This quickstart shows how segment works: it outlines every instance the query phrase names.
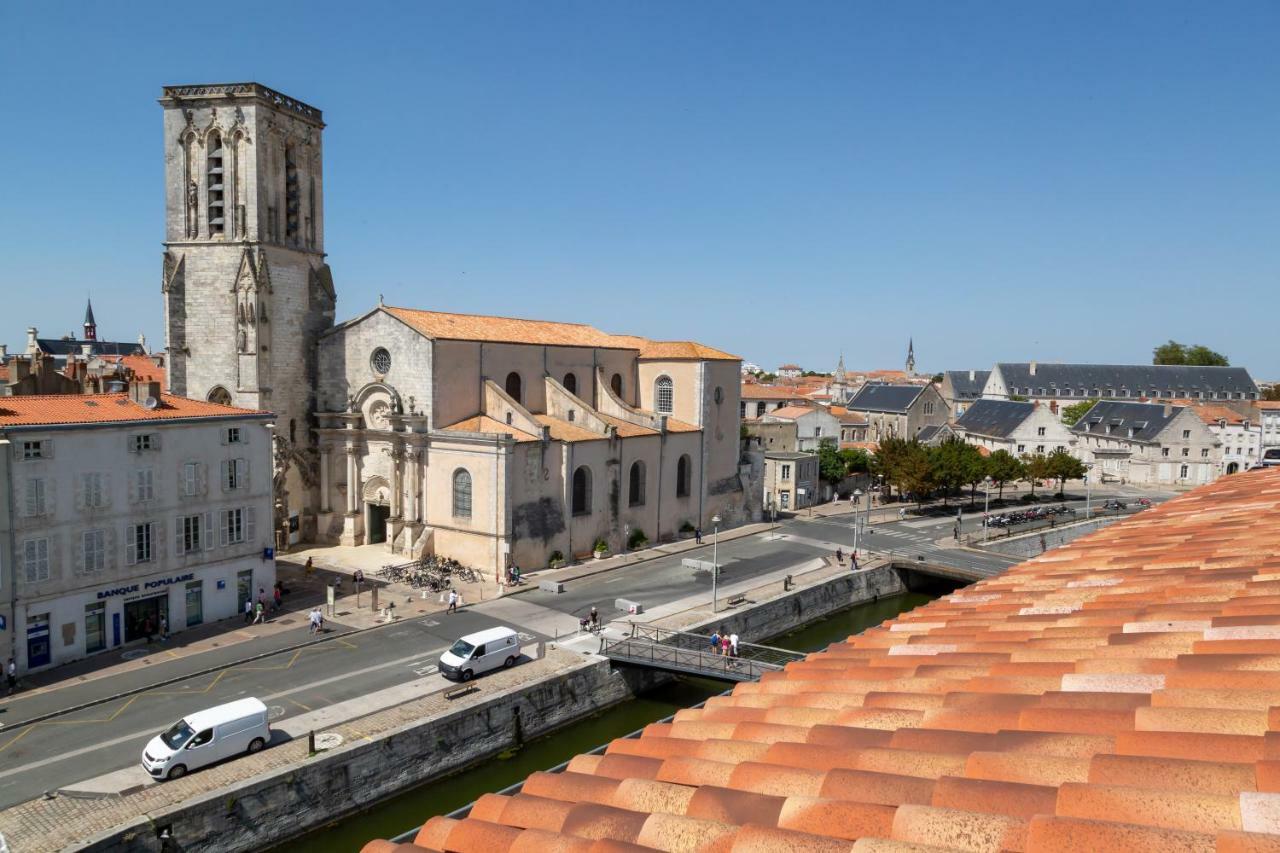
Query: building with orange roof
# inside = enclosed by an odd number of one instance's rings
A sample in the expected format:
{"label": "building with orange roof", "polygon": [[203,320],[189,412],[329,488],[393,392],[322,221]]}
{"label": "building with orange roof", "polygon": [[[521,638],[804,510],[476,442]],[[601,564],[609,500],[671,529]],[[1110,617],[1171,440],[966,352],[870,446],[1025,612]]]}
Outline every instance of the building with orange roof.
{"label": "building with orange roof", "polygon": [[7,590],[0,608],[5,627],[0,639],[13,652],[19,671],[39,670],[85,656],[142,644],[152,637],[233,616],[261,590],[270,591],[275,579],[274,561],[263,556],[272,545],[272,414],[164,394],[159,382],[134,382],[122,393],[0,396],[0,486],[12,501],[10,511],[0,515],[0,588]]}
{"label": "building with orange roof", "polygon": [[1259,417],[1260,411],[1251,405],[1247,410],[1248,414],[1243,414],[1234,407],[1215,403],[1196,403],[1188,401],[1189,407],[1205,424],[1222,445],[1219,458],[1220,474],[1234,474],[1251,468],[1261,463],[1263,450],[1263,426]]}
{"label": "building with orange roof", "polygon": [[305,541],[379,546],[405,556],[440,553],[490,573],[512,561],[543,566],[552,554],[586,554],[599,539],[619,550],[630,528],[653,540],[673,536],[682,524],[705,525],[718,513],[726,527],[759,514],[739,474],[739,357],[697,341],[664,341],[606,332],[584,324],[385,306],[335,326],[336,291],[325,253],[322,140],[325,124],[321,110],[255,82],[167,86],[162,91],[166,197],[164,281],[168,386],[177,394],[278,413],[278,519]]}
{"label": "building with orange roof", "polygon": [[1280,470],[1224,478],[894,618],[674,717],[571,760],[562,771],[532,773],[517,789],[482,796],[468,810],[434,818],[430,802],[421,803],[423,824],[403,845],[371,840],[362,853],[711,850],[736,851],[1090,851],[1270,851],[1278,848],[1280,795],[1280,645]]}
{"label": "building with orange roof", "polygon": [[584,324],[450,313],[381,305],[323,334],[318,349],[319,539],[350,545],[376,545],[401,555],[441,554],[490,573],[514,563],[528,567],[544,566],[554,557],[588,556],[599,541],[620,552],[635,535],[654,542],[676,537],[683,526],[707,526],[716,514],[727,528],[759,513],[760,496],[747,490],[739,470],[739,357],[693,341],[660,341],[603,332]]}

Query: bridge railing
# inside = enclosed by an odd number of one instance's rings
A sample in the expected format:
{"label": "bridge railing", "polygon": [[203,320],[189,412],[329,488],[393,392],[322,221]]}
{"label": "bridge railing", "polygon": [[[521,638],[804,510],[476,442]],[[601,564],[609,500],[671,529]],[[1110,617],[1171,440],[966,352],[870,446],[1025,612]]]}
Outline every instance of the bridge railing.
{"label": "bridge railing", "polygon": [[626,639],[610,645],[608,649],[623,642],[632,641],[633,646],[646,644],[702,654],[711,659],[746,661],[765,665],[771,669],[778,669],[788,663],[804,659],[805,653],[763,645],[739,642],[736,657],[727,657],[712,650],[710,643],[710,634],[697,634],[653,626],[632,624],[629,635]]}
{"label": "bridge railing", "polygon": [[756,681],[766,672],[777,672],[782,665],[711,653],[700,649],[689,649],[643,640],[625,638],[609,645],[604,652],[612,659],[663,669],[673,670],[736,681]]}

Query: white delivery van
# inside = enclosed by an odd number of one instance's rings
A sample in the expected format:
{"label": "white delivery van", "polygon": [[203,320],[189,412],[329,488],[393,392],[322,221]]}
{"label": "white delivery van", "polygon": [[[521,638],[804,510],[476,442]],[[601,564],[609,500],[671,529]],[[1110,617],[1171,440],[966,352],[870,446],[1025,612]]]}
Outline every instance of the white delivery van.
{"label": "white delivery van", "polygon": [[245,698],[186,716],[149,742],[142,754],[142,767],[154,778],[176,779],[194,770],[241,753],[252,753],[260,750],[270,741],[267,706],[256,698]]}
{"label": "white delivery van", "polygon": [[496,627],[462,637],[440,657],[439,670],[447,678],[467,681],[476,675],[501,667],[513,667],[521,655],[516,631],[509,628]]}

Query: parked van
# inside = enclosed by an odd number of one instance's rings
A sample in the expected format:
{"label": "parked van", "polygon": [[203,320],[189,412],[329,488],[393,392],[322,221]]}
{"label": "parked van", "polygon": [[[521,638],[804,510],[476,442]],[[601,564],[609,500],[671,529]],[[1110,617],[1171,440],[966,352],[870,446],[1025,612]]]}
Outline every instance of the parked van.
{"label": "parked van", "polygon": [[1280,448],[1267,448],[1264,452],[1260,462],[1260,467],[1273,467],[1280,466]]}
{"label": "parked van", "polygon": [[502,667],[514,666],[521,654],[516,631],[509,628],[497,627],[464,636],[442,655],[439,662],[439,671],[447,678],[467,681],[476,675]]}
{"label": "parked van", "polygon": [[142,754],[142,767],[154,778],[176,779],[191,771],[241,753],[253,753],[262,749],[269,741],[271,736],[268,721],[268,708],[257,698],[245,698],[186,716],[149,742]]}

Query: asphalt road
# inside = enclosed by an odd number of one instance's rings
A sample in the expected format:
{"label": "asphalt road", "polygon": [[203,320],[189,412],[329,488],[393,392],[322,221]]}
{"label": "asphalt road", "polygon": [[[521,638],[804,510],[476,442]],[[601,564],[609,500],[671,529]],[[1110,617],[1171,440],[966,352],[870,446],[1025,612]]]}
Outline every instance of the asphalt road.
{"label": "asphalt road", "polygon": [[[711,560],[713,546],[708,536],[704,548],[570,581],[560,596],[535,590],[469,607],[456,614],[420,616],[377,629],[337,636],[330,641],[197,676],[30,725],[13,723],[246,657],[255,653],[308,640],[305,628],[108,679],[94,680],[8,702],[0,732],[0,809],[81,780],[136,764],[147,741],[182,715],[244,696],[256,696],[271,706],[274,722],[433,674],[437,656],[459,636],[499,624],[510,625],[531,640],[569,633],[594,604],[606,620],[617,616],[613,603],[619,596],[644,601],[649,608],[705,592],[709,595],[710,578],[681,567],[683,557]],[[764,533],[719,544],[722,582],[735,583],[831,553],[831,542],[852,549],[852,515],[826,518],[801,516],[778,524],[779,539]],[[955,516],[908,517],[904,520],[872,525],[862,549],[890,552],[992,574],[1018,561],[1003,556],[935,546],[934,541],[949,535]],[[980,511],[965,521],[965,532],[980,528]]]}

